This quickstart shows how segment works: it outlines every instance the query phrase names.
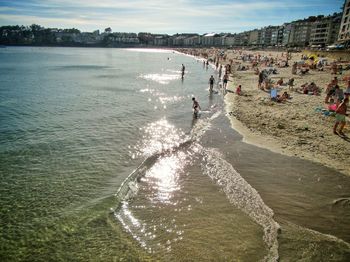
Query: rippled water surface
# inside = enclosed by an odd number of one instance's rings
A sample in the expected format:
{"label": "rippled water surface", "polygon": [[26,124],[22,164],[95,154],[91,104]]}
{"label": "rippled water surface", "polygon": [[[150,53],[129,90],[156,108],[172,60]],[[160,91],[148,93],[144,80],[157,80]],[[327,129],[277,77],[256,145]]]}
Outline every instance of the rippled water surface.
{"label": "rippled water surface", "polygon": [[[346,261],[350,258],[350,179],[334,171],[309,162],[282,156],[242,143],[241,138],[230,126],[225,114],[222,91],[209,95],[207,89],[209,76],[217,73],[211,68],[203,68],[201,61],[166,50],[7,47],[0,50],[0,255],[1,261],[136,261],[148,260],[175,261],[253,261],[268,260],[295,261],[295,258],[311,261],[329,260]],[[193,118],[191,107],[193,94],[198,98],[203,111],[199,119]],[[180,78],[181,63],[186,65],[185,78]]]}

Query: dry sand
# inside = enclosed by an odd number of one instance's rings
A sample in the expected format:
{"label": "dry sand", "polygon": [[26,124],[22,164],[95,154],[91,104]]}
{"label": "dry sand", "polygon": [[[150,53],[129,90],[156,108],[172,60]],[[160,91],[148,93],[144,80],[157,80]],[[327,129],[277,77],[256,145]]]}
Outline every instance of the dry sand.
{"label": "dry sand", "polygon": [[[294,75],[291,74],[291,67],[286,68],[278,68],[278,74],[271,77],[276,81],[283,76],[285,83],[293,76],[295,80],[294,87],[299,87],[306,82],[314,82],[323,90],[320,96],[308,95],[302,94],[295,92],[289,92],[288,87],[284,86],[280,92],[286,91],[291,94],[292,99],[284,103],[279,103],[273,102],[268,99],[269,93],[257,89],[258,76],[251,70],[234,72],[230,88],[234,90],[237,85],[241,83],[244,95],[239,96],[232,93],[228,93],[225,100],[227,103],[226,111],[230,113],[231,121],[235,129],[241,133],[245,138],[246,142],[269,148],[274,151],[307,159],[336,169],[345,174],[350,175],[350,139],[349,118],[344,133],[348,136],[344,138],[333,134],[333,126],[336,118],[329,116],[325,116],[320,112],[314,111],[318,107],[325,107],[324,101],[325,95],[324,91],[327,85],[334,77],[329,70],[321,72],[315,70],[304,76]],[[294,54],[291,63],[300,59],[301,54]],[[281,53],[275,52],[268,52],[268,55],[277,56],[281,57]],[[345,87],[346,82],[340,82],[340,87]],[[342,75],[337,77],[342,80]]]}
{"label": "dry sand", "polygon": [[[306,82],[315,82],[322,90],[321,96],[307,95],[288,90],[288,86],[283,86],[279,93],[286,91],[291,94],[292,99],[284,103],[277,103],[270,100],[269,93],[258,89],[258,77],[252,69],[245,71],[234,71],[230,78],[229,90],[235,91],[237,85],[242,85],[243,95],[239,96],[229,91],[225,98],[227,112],[234,129],[243,135],[245,142],[269,149],[273,151],[310,160],[335,169],[350,176],[350,131],[349,118],[347,118],[347,124],[344,130],[346,138],[333,134],[334,116],[325,116],[320,112],[314,111],[318,107],[325,108],[324,100],[326,86],[334,77],[328,69],[323,72],[313,70],[308,74],[303,76],[297,75],[291,75],[291,66],[286,68],[277,68],[278,74],[270,76],[276,82],[281,76],[286,83],[291,76],[295,79],[294,88],[299,87]],[[231,58],[235,64],[239,63],[251,66],[250,62],[244,63],[238,59],[238,53],[233,51],[226,51],[227,56],[226,61],[219,61],[226,64]],[[243,53],[260,54],[282,59],[281,52],[243,51]],[[209,58],[214,56],[216,52],[214,49],[195,51],[199,53],[207,53]],[[301,53],[294,53],[289,64],[300,60]],[[346,75],[350,75],[350,71],[344,71],[342,76],[338,75],[338,79],[342,79]],[[345,89],[345,81],[340,81],[339,85]],[[264,69],[264,65],[260,65],[258,69]]]}

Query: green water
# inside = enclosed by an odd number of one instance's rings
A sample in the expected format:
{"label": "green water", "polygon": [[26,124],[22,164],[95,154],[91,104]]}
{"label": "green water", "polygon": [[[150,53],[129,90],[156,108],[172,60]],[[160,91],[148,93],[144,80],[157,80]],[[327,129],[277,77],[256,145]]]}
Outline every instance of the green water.
{"label": "green water", "polygon": [[[0,49],[0,261],[248,261],[275,260],[279,257],[280,261],[350,261],[350,209],[350,179],[332,170],[310,162],[283,156],[241,142],[241,137],[231,128],[225,115],[222,92],[208,95],[207,88],[209,76],[215,73],[212,68],[206,69],[194,59],[170,51],[105,49],[8,47]],[[117,192],[122,183],[134,169],[140,175],[138,180],[126,185],[139,188],[132,197],[121,203]],[[199,119],[193,118],[191,110],[193,94],[200,101],[202,113]],[[181,63],[187,65],[184,80],[180,76]]]}
{"label": "green water", "polygon": [[142,135],[141,126],[165,116],[182,127],[190,129],[192,116],[184,113],[191,108],[190,95],[206,81],[206,76],[193,73],[188,75],[185,82],[180,79],[179,69],[182,63],[187,62],[188,70],[196,70],[196,61],[170,52],[148,52],[129,50],[106,49],[8,47],[0,50],[0,202],[0,261],[47,261],[96,260],[104,260],[114,258],[134,258],[145,253],[126,234],[122,234],[119,224],[109,219],[109,210],[117,204],[114,194],[123,180],[142,160],[138,154],[137,141]]}

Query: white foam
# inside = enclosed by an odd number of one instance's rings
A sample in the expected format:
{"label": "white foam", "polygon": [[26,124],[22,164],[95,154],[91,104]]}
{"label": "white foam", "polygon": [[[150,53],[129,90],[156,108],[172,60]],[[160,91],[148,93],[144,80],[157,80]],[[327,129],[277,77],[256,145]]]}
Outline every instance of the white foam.
{"label": "white foam", "polygon": [[274,214],[273,212],[264,202],[257,191],[246,182],[236,170],[232,166],[232,165],[225,160],[222,154],[215,149],[210,149],[202,148],[204,159],[202,165],[203,173],[206,174],[219,185],[221,186],[230,202],[239,208],[257,223],[263,227],[264,233],[264,240],[268,247],[268,254],[265,258],[266,261],[278,261],[279,256],[278,253],[278,242],[277,237],[280,226],[273,218]]}
{"label": "white foam", "polygon": [[[207,118],[199,119],[198,121],[191,131],[191,140],[194,141],[198,141],[204,135],[206,131],[210,129],[211,125],[211,122],[218,117],[219,117],[222,111],[216,111],[211,117]],[[205,111],[200,111],[203,112]]]}

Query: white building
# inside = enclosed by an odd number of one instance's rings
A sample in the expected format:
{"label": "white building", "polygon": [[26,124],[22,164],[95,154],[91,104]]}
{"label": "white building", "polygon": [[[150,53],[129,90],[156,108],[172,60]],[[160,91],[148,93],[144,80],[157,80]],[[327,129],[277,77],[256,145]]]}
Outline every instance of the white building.
{"label": "white building", "polygon": [[223,36],[223,45],[226,46],[232,46],[234,45],[235,37],[234,35],[230,34]]}
{"label": "white building", "polygon": [[169,39],[168,35],[155,35],[154,37],[153,44],[156,46],[167,46],[168,44],[168,37]]}
{"label": "white building", "polygon": [[214,46],[214,38],[216,34],[215,33],[211,33],[209,34],[205,34],[201,39],[202,41],[201,42],[203,46]]}
{"label": "white building", "polygon": [[201,41],[201,39],[199,35],[195,36],[191,36],[184,39],[184,45],[187,46],[196,46],[200,45]]}

